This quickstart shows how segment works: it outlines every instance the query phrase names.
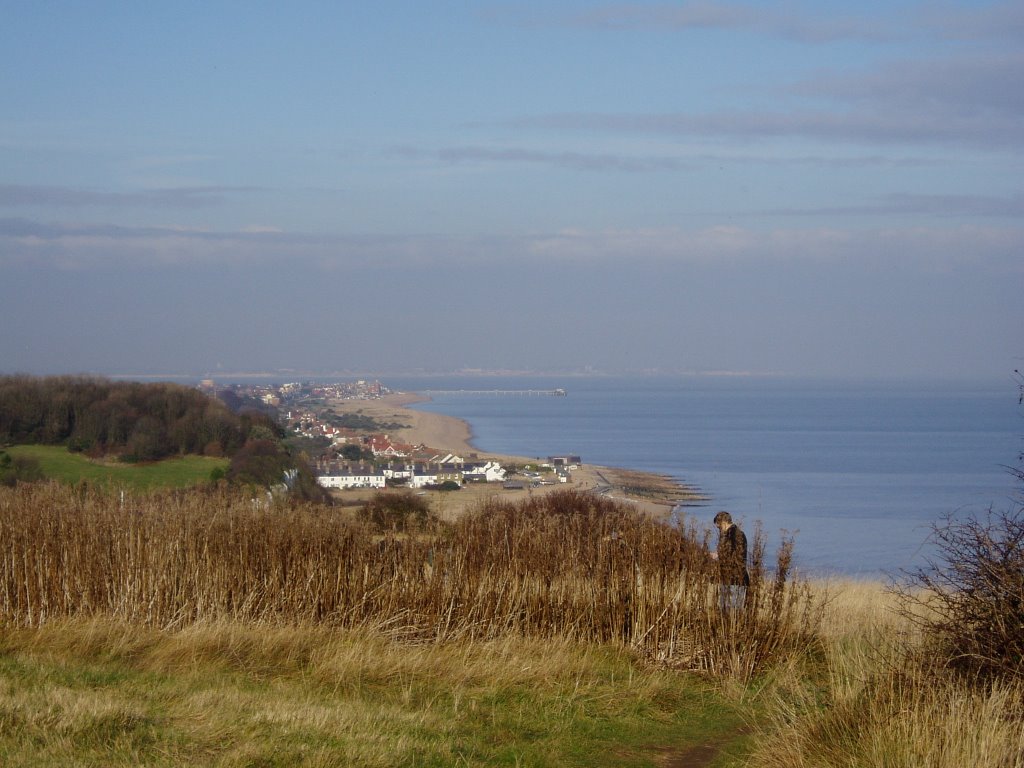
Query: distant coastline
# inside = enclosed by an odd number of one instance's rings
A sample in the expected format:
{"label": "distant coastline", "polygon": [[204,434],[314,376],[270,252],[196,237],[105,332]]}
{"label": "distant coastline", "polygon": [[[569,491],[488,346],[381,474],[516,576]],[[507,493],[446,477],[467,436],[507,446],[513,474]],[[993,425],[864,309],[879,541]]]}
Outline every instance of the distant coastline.
{"label": "distant coastline", "polygon": [[[476,443],[471,424],[463,418],[415,408],[417,404],[430,401],[430,397],[418,392],[398,392],[370,401],[340,401],[332,405],[340,412],[359,412],[385,422],[399,422],[407,425],[393,434],[397,440],[415,445],[422,444],[448,452],[494,458],[508,464],[521,465],[537,462],[536,457],[503,454],[488,450]],[[702,494],[669,476],[627,468],[592,465],[583,457],[583,466],[573,473],[573,481],[567,488],[598,493],[609,498],[632,504],[647,514],[666,519],[678,505],[699,503],[708,500]],[[549,486],[540,492],[563,489],[567,486]]]}
{"label": "distant coastline", "polygon": [[221,370],[197,372],[118,372],[84,371],[82,375],[124,380],[197,382],[206,379],[228,382],[262,380],[278,382],[297,381],[319,381],[402,378],[439,379],[461,378],[481,380],[499,378],[541,378],[550,377],[566,379],[633,377],[728,378],[742,379],[751,378],[781,379],[806,378],[798,375],[781,371],[719,370],[666,370],[656,369],[628,370],[597,370],[589,368],[570,370],[542,370],[464,369],[448,371],[387,371],[373,370],[351,371],[325,371],[290,369],[277,369],[261,371],[233,371]]}

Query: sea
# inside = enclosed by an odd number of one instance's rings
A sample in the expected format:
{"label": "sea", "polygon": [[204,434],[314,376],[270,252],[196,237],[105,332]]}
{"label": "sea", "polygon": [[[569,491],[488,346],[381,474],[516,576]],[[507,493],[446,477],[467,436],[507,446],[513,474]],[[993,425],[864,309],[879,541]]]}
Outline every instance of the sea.
{"label": "sea", "polygon": [[[472,444],[480,451],[542,458],[565,454],[578,455],[587,463],[667,474],[706,494],[708,502],[678,510],[687,519],[709,527],[716,511],[726,509],[749,531],[762,527],[770,556],[785,537],[793,538],[796,567],[806,573],[899,580],[937,556],[932,531],[948,517],[984,516],[990,510],[1011,510],[1021,503],[1021,485],[1008,468],[1019,467],[1024,422],[1015,381],[972,383],[795,380],[781,377],[653,376],[614,377],[604,376],[435,376],[387,378],[384,383],[393,389],[426,394],[430,399],[414,407],[465,419],[472,428]],[[523,393],[565,389],[565,396]]]}

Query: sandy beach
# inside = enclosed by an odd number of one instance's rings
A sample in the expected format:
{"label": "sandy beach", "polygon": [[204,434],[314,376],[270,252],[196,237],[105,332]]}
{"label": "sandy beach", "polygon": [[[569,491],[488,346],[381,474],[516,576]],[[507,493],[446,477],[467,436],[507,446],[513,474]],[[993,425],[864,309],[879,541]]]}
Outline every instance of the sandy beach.
{"label": "sandy beach", "polygon": [[462,455],[479,452],[471,444],[472,435],[469,424],[463,420],[443,415],[407,408],[411,404],[427,401],[426,397],[413,393],[396,393],[371,401],[346,401],[356,407],[345,406],[342,411],[359,412],[383,422],[395,422],[407,425],[401,429],[388,432],[389,436],[396,441],[416,445],[423,445]]}
{"label": "sandy beach", "polygon": [[[492,496],[512,500],[569,488],[600,493],[606,497],[633,504],[646,513],[659,517],[668,516],[677,502],[699,499],[699,495],[672,478],[623,468],[603,467],[584,463],[580,469],[573,472],[571,484],[555,484],[521,490],[507,490],[496,484],[468,486],[457,493],[441,494],[438,505],[446,516],[456,515]],[[429,399],[415,393],[394,393],[375,400],[345,400],[332,402],[330,407],[339,413],[360,413],[385,423],[402,424],[401,429],[388,430],[389,437],[398,442],[425,446],[467,458],[492,458],[507,464],[525,464],[535,461],[535,457],[511,456],[482,450],[474,445],[470,425],[465,421],[455,417],[412,409],[408,406]]]}

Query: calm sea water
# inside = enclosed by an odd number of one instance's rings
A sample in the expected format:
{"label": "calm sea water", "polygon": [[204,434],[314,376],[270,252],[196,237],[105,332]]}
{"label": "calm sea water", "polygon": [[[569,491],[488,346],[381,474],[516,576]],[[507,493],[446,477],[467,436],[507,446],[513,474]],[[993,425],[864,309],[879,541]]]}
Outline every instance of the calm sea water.
{"label": "calm sea water", "polygon": [[803,569],[864,576],[893,575],[919,564],[931,550],[928,538],[931,524],[946,514],[982,513],[990,507],[1008,508],[1021,491],[1005,467],[1016,464],[1024,425],[1013,382],[985,386],[800,382],[779,379],[462,377],[458,378],[388,378],[387,385],[407,391],[566,388],[568,397],[436,394],[419,408],[464,418],[472,425],[474,445],[482,451],[541,457],[563,453],[580,454],[585,462],[665,473],[701,489],[713,499],[707,506],[688,509],[686,513],[708,523],[718,509],[727,509],[750,530],[760,520],[773,549],[784,531],[795,536],[797,564]]}

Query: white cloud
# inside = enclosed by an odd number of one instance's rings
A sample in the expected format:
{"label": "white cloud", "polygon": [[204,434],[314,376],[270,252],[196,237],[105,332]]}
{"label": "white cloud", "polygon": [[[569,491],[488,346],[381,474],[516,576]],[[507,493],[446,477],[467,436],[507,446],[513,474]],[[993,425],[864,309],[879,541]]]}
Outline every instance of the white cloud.
{"label": "white cloud", "polygon": [[1024,220],[1024,192],[1002,196],[994,195],[949,194],[922,194],[892,193],[867,204],[843,206],[828,206],[800,209],[770,209],[760,213],[773,216],[785,215],[808,216],[877,215],[888,216],[921,215],[941,217],[959,216],[982,217],[1004,217]]}
{"label": "white cloud", "polygon": [[0,184],[0,207],[47,206],[69,208],[93,207],[132,208],[138,207],[191,209],[207,207],[221,203],[229,193],[250,192],[254,188],[223,186],[179,187],[135,190],[126,192],[115,192],[62,186]]}
{"label": "white cloud", "polygon": [[901,263],[928,269],[948,269],[970,264],[975,267],[1001,271],[1024,272],[1024,265],[1017,256],[1024,247],[1024,229],[1013,227],[896,227],[863,231],[830,227],[800,228],[776,228],[764,231],[732,226],[718,226],[699,230],[665,229],[586,231],[568,231],[532,240],[530,252],[545,259],[606,262],[631,260],[640,263],[656,261],[713,263],[831,261],[882,265]]}
{"label": "white cloud", "polygon": [[48,225],[21,219],[0,220],[0,263],[87,270],[113,267],[135,269],[183,269],[205,265],[233,267],[275,264],[315,270],[372,270],[430,266],[460,266],[519,262],[532,268],[542,264],[635,265],[776,263],[837,261],[881,265],[896,262],[928,269],[953,269],[966,264],[992,271],[1024,271],[1019,255],[1024,249],[1024,228],[1009,226],[924,226],[859,229],[831,227],[754,228],[722,225],[696,229],[670,228],[570,229],[519,236],[369,235],[320,235],[258,231],[213,232],[170,228],[135,228],[104,225]]}

